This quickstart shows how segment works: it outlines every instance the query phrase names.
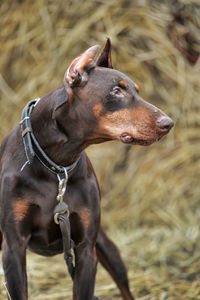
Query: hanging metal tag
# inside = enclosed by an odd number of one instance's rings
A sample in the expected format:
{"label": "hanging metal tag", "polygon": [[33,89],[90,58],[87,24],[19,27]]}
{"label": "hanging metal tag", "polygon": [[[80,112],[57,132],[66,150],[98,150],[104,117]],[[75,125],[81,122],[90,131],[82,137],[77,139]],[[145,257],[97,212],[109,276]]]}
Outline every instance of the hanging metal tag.
{"label": "hanging metal tag", "polygon": [[64,169],[65,173],[65,177],[63,178],[60,177],[60,175],[57,175],[59,183],[58,186],[58,190],[57,201],[61,203],[62,201],[63,203],[63,197],[65,193],[68,179],[68,174],[66,169]]}
{"label": "hanging metal tag", "polygon": [[54,211],[54,220],[56,224],[59,224],[59,215],[67,214],[68,218],[69,216],[69,211],[68,206],[65,202],[64,204],[63,198],[66,190],[68,178],[68,174],[66,169],[64,169],[65,175],[64,179],[63,177],[62,179],[60,175],[57,175],[59,183],[58,184],[58,190],[57,201],[59,202]]}

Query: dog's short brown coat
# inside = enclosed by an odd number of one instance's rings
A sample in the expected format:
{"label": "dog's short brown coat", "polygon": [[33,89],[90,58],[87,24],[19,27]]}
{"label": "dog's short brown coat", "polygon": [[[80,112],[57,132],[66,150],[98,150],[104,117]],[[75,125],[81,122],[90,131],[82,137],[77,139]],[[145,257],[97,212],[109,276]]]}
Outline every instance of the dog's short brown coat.
{"label": "dog's short brown coat", "polygon": [[[105,234],[100,226],[100,193],[96,177],[91,164],[85,153],[84,149],[91,144],[117,139],[128,144],[149,145],[159,139],[170,130],[173,125],[173,121],[157,108],[146,102],[138,95],[138,87],[126,75],[112,68],[109,39],[95,64],[94,57],[98,49],[98,46],[91,47],[79,57],[74,60],[66,72],[63,85],[42,98],[31,113],[31,122],[34,133],[42,148],[53,161],[60,165],[66,166],[73,163],[80,155],[80,159],[76,167],[70,174],[64,200],[68,204],[70,212],[71,236],[75,244],[75,273],[73,291],[73,300],[91,300],[93,297],[97,258],[109,272],[118,286],[124,300],[133,300],[129,288],[126,270],[116,247]],[[0,227],[3,238],[2,248],[3,252],[3,266],[8,290],[12,300],[27,300],[26,253],[27,247],[38,254],[49,256],[63,252],[61,233],[58,225],[54,223],[53,212],[57,202],[57,177],[47,169],[35,157],[32,164],[26,166],[22,172],[19,171],[26,160],[20,127],[19,125],[3,140],[0,151]]]}

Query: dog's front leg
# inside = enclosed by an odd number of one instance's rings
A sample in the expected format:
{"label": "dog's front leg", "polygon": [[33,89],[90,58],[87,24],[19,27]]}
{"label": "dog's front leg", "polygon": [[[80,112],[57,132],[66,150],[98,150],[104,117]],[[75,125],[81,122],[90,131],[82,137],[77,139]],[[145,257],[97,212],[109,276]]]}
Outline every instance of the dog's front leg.
{"label": "dog's front leg", "polygon": [[8,239],[7,240],[5,236],[2,247],[3,253],[2,258],[5,277],[6,287],[9,299],[16,300],[24,300],[28,299],[27,292],[27,287],[26,264],[26,246],[24,241],[16,239],[12,240]]}
{"label": "dog's front leg", "polygon": [[96,251],[94,246],[90,244],[90,245],[83,243],[82,243],[76,248],[75,255],[76,259],[75,257],[76,262],[75,271],[74,283],[73,292],[73,300],[88,300],[97,299],[93,297],[95,280],[96,272],[97,260],[96,255]]}

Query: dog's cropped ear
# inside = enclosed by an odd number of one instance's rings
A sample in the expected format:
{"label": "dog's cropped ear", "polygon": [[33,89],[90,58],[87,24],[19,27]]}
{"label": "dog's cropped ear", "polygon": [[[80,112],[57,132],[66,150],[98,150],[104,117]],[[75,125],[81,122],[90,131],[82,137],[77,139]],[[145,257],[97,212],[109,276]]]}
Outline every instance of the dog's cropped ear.
{"label": "dog's cropped ear", "polygon": [[71,87],[80,86],[84,86],[87,81],[88,77],[88,73],[91,68],[95,67],[95,65],[94,58],[98,51],[99,47],[100,46],[96,45],[92,47],[91,47],[83,53],[78,57],[74,59],[69,67],[66,72],[64,78],[64,83],[65,87],[67,85]]}
{"label": "dog's cropped ear", "polygon": [[112,68],[113,68],[112,64],[111,51],[111,42],[109,38],[108,37],[105,45],[104,48],[100,54],[96,62],[96,65],[101,67]]}

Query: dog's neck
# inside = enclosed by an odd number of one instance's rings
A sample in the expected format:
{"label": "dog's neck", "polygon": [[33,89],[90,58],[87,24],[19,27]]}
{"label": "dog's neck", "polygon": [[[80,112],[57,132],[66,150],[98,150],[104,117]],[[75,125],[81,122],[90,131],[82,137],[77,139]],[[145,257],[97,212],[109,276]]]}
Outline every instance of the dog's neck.
{"label": "dog's neck", "polygon": [[79,113],[75,109],[73,105],[69,105],[67,101],[67,94],[63,85],[61,87],[53,91],[41,99],[34,109],[31,116],[31,122],[34,133],[40,145],[47,155],[57,164],[61,165],[66,166],[73,163],[80,155],[82,151],[86,148],[88,144],[87,137],[88,135],[87,126],[84,126],[83,121],[78,118]]}

